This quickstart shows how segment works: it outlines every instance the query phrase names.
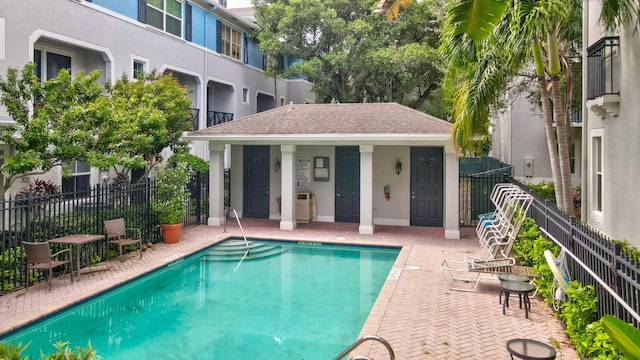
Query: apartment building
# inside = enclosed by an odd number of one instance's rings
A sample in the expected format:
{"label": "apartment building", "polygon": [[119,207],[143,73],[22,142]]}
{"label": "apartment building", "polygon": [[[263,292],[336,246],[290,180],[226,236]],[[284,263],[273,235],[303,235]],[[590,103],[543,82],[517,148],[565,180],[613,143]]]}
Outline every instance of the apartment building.
{"label": "apartment building", "polygon": [[[315,103],[315,96],[311,91],[311,83],[303,79],[275,79],[264,74],[266,55],[251,35],[257,26],[226,8],[220,3],[207,0],[184,1],[180,0],[49,0],[45,1],[31,0],[16,1],[0,0],[0,74],[5,75],[8,68],[22,67],[28,62],[35,62],[42,79],[53,78],[61,68],[69,68],[71,72],[101,70],[103,81],[114,81],[125,74],[130,78],[137,78],[141,72],[155,70],[161,73],[172,73],[180,82],[191,88],[193,129],[197,130],[286,104]],[[63,180],[59,168],[47,175],[50,179],[61,182],[65,191],[86,188],[101,181],[99,171],[77,161],[72,167],[73,177]],[[209,153],[206,143],[194,141],[191,150],[206,159]],[[0,107],[0,122],[14,121]],[[15,184],[11,192],[18,191],[25,184]],[[6,146],[0,145],[0,151],[12,151]],[[296,59],[285,59],[286,64]]]}
{"label": "apartment building", "polygon": [[583,220],[596,229],[618,240],[627,240],[636,247],[640,246],[640,223],[637,217],[640,201],[640,193],[637,188],[640,169],[638,158],[640,151],[640,142],[635,138],[640,132],[638,90],[640,86],[640,74],[637,70],[640,62],[640,45],[635,27],[638,19],[633,19],[631,27],[622,27],[615,32],[606,31],[599,21],[601,6],[601,2],[583,1],[583,42],[585,49],[583,71],[583,95],[585,103],[583,142],[584,161],[583,168],[583,191],[582,212]]}

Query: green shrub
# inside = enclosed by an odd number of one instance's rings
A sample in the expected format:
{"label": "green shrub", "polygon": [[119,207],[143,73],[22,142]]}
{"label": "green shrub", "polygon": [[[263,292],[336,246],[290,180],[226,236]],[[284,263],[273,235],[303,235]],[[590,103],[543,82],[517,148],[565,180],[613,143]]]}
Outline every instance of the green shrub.
{"label": "green shrub", "polygon": [[527,187],[535,191],[539,195],[544,198],[555,202],[555,190],[554,183],[549,181],[544,181],[537,184],[526,184]]}
{"label": "green shrub", "polygon": [[5,360],[17,360],[26,359],[20,355],[28,346],[28,344],[24,345],[20,343],[12,343],[10,344],[3,341],[0,344],[0,359]]}
{"label": "green shrub", "polygon": [[4,269],[3,274],[2,288],[0,290],[9,292],[13,290],[14,286],[14,283],[20,283],[22,280],[22,263],[25,258],[24,248],[21,246],[6,249],[2,255],[2,264]]}
{"label": "green shrub", "polygon": [[[55,347],[56,351],[48,354],[46,354],[41,350],[40,358],[44,360],[101,360],[104,358],[96,354],[98,352],[92,347],[90,341],[85,348],[76,345],[75,350],[71,349],[69,342],[57,342],[52,345]],[[21,355],[29,345],[29,344],[24,345],[20,343],[8,343],[4,341],[0,341],[0,360],[29,360],[29,357],[23,356]]]}
{"label": "green shrub", "polygon": [[87,345],[86,349],[79,346],[75,346],[75,351],[71,349],[69,342],[59,342],[52,344],[56,349],[56,351],[45,356],[42,356],[42,359],[49,360],[101,360],[104,358],[97,355],[97,351],[92,347],[90,341]]}
{"label": "green shrub", "polygon": [[[565,331],[573,343],[578,353],[582,358],[607,359],[620,359],[617,349],[609,336],[605,333],[600,320],[596,320],[597,308],[597,299],[594,294],[594,289],[592,285],[584,286],[579,281],[572,281],[569,290],[569,296],[571,300],[564,303],[560,311],[556,314],[565,325]],[[544,251],[548,249],[557,257],[561,248],[543,237],[538,227],[532,219],[526,217],[513,249],[514,255],[522,265],[531,266],[538,275],[534,280],[538,288],[538,292],[548,304],[552,304],[554,295],[551,291],[553,276],[544,256]]]}

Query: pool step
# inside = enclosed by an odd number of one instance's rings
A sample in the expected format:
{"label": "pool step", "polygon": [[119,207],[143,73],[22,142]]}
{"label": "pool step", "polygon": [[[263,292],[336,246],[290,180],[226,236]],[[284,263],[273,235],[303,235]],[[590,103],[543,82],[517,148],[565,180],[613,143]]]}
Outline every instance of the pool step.
{"label": "pool step", "polygon": [[[247,249],[247,246],[243,240],[231,240],[219,245],[207,252],[204,259],[210,261],[236,261],[242,259]],[[276,245],[260,242],[248,241],[249,247],[249,254],[245,260],[263,258],[279,255],[287,250],[280,245]]]}

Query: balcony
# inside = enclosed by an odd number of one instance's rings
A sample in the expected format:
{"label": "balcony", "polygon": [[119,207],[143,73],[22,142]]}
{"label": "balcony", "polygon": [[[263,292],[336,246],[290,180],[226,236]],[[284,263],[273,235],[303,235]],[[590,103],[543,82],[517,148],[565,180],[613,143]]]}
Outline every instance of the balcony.
{"label": "balcony", "polygon": [[587,49],[587,107],[594,112],[603,118],[608,115],[617,116],[619,111],[620,85],[620,68],[619,37],[604,37]]}
{"label": "balcony", "polygon": [[229,113],[216,111],[208,111],[207,114],[207,120],[206,127],[208,127],[232,121],[234,116],[233,113]]}
{"label": "balcony", "polygon": [[[569,121],[570,125],[579,127],[582,126],[582,109],[578,107],[574,106],[571,106],[566,116],[567,121]],[[553,109],[553,104],[551,104],[551,108],[552,112],[551,111],[552,120],[555,127],[555,121]]]}
{"label": "balcony", "polygon": [[194,131],[199,129],[199,113],[200,109],[196,108],[191,108],[191,111],[189,117],[186,121],[191,123],[191,130]]}

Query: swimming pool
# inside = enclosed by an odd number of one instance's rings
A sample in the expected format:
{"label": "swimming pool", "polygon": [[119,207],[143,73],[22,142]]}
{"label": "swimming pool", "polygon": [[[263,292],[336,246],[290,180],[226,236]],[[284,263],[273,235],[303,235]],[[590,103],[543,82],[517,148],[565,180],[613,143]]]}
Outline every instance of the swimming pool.
{"label": "swimming pool", "polygon": [[41,347],[47,352],[53,351],[51,344],[57,341],[70,341],[73,346],[86,346],[88,340],[104,359],[222,359],[252,358],[271,359],[327,359],[337,355],[356,339],[399,252],[400,248],[336,245],[307,242],[252,241],[250,256],[238,265],[244,251],[244,242],[232,240],[175,262],[159,270],[6,337],[5,341],[32,342],[26,354],[38,359]]}

